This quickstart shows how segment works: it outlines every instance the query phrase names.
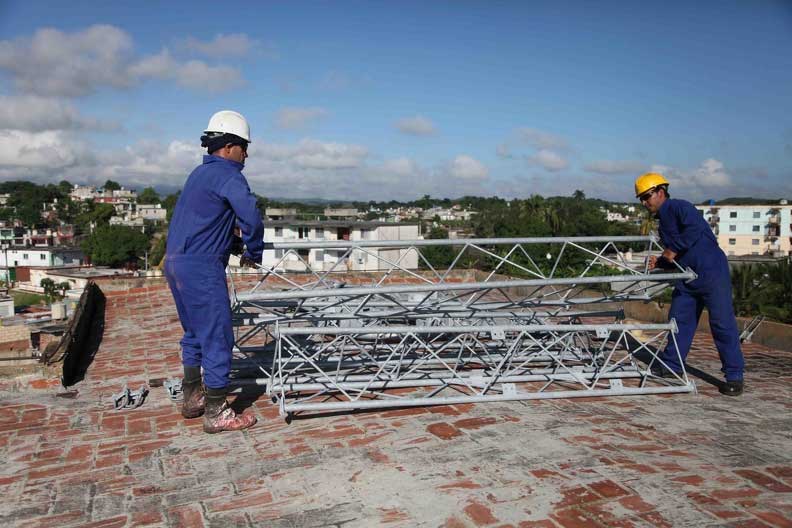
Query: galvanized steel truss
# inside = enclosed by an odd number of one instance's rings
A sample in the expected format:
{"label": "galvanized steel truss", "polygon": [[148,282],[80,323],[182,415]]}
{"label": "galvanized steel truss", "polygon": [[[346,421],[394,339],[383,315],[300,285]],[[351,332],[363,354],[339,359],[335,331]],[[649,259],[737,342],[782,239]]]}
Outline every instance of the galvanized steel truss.
{"label": "galvanized steel truss", "polygon": [[[675,336],[675,325],[626,324],[620,310],[581,311],[577,306],[649,299],[674,281],[695,279],[693,271],[680,269],[654,273],[645,265],[633,268],[616,249],[627,244],[649,252],[661,249],[653,237],[573,237],[547,238],[393,241],[338,241],[271,244],[272,248],[297,257],[306,267],[303,274],[285,273],[276,266],[262,268],[259,283],[245,292],[234,289],[232,296],[237,352],[234,368],[235,383],[262,383],[287,417],[292,413],[490,401],[687,392],[696,390],[685,372],[671,380],[653,376],[648,366],[661,363],[656,354]],[[360,251],[379,262],[379,270],[365,274],[371,284],[351,286],[339,280],[342,257],[330,269],[314,270],[303,256],[310,249],[333,249],[348,260]],[[471,282],[458,282],[461,263],[485,259],[492,269]],[[449,267],[437,270],[424,253],[427,248],[456,248]],[[424,267],[422,271],[404,266],[410,257]],[[571,262],[577,265],[574,275],[566,269]],[[382,248],[390,250],[385,258],[379,253]],[[503,275],[520,277],[504,280]]]}

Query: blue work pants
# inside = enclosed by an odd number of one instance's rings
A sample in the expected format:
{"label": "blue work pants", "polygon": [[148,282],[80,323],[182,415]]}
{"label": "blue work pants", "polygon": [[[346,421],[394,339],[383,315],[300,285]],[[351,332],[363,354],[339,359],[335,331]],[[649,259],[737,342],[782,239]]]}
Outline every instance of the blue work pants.
{"label": "blue work pants", "polygon": [[227,387],[234,340],[231,319],[231,313],[225,274],[226,262],[222,255],[177,255],[166,255],[164,271],[175,302],[184,333],[180,342],[182,350],[182,363],[186,366],[203,366],[205,387],[215,389],[221,389]]}
{"label": "blue work pants", "polygon": [[673,341],[670,341],[661,358],[673,370],[677,372],[682,371],[677,354],[677,347],[683,363],[689,352],[703,308],[707,308],[712,336],[722,364],[722,369],[727,381],[743,380],[744,360],[740,345],[739,334],[733,309],[731,287],[728,271],[708,284],[693,288],[679,284],[673,291],[669,317],[675,319],[678,329],[676,336],[676,348]]}

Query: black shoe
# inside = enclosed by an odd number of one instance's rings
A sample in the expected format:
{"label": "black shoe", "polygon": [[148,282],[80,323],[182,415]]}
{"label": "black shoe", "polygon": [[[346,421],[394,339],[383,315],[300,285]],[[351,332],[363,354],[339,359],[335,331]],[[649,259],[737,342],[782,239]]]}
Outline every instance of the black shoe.
{"label": "black shoe", "polygon": [[662,378],[672,378],[682,377],[682,373],[677,373],[659,364],[654,364],[651,368],[651,375]]}
{"label": "black shoe", "polygon": [[743,380],[737,380],[735,381],[727,381],[719,386],[719,392],[724,395],[731,396],[738,396],[742,394],[744,388],[744,384]]}

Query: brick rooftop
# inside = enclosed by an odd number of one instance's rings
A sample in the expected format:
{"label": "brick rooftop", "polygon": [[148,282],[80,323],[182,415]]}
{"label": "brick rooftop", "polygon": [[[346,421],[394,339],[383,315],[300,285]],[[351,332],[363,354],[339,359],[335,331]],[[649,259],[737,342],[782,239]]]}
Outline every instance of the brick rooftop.
{"label": "brick rooftop", "polygon": [[[294,421],[288,426],[265,394],[251,404],[260,422],[250,431],[207,435],[201,431],[201,420],[184,420],[162,388],[154,388],[142,408],[115,412],[109,398],[126,384],[133,390],[150,379],[182,375],[177,347],[181,332],[169,292],[160,282],[141,288],[107,290],[106,325],[102,345],[74,399],[61,398],[59,380],[33,375],[0,382],[0,508],[0,526],[40,527],[205,526],[263,526],[286,527],[341,526],[512,526],[516,527],[635,526],[792,527],[792,354],[746,344],[747,392],[740,398],[722,397],[714,386],[697,379],[699,394],[493,403],[343,414]],[[720,377],[719,364],[710,336],[698,333],[690,359],[690,365]]]}

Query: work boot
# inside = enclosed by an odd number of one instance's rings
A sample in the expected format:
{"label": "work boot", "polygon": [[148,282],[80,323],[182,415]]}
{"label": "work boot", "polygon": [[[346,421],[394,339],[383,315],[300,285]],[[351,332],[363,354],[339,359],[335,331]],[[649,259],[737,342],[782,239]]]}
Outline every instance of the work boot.
{"label": "work boot", "polygon": [[677,376],[682,377],[682,373],[677,373],[665,367],[658,363],[654,363],[651,368],[651,375],[662,378],[668,378],[675,379]]}
{"label": "work boot", "polygon": [[743,380],[736,380],[732,381],[727,381],[724,383],[719,385],[719,392],[724,395],[731,396],[738,396],[742,394],[744,388],[744,384]]}
{"label": "work boot", "polygon": [[183,400],[181,412],[183,417],[188,419],[197,418],[204,414],[205,406],[205,388],[200,380],[188,383],[182,382],[182,390]]}
{"label": "work boot", "polygon": [[203,427],[204,432],[212,434],[224,431],[233,431],[245,429],[252,426],[256,423],[256,418],[251,414],[244,414],[237,415],[226,400],[226,389],[208,389],[206,396],[206,404]]}

